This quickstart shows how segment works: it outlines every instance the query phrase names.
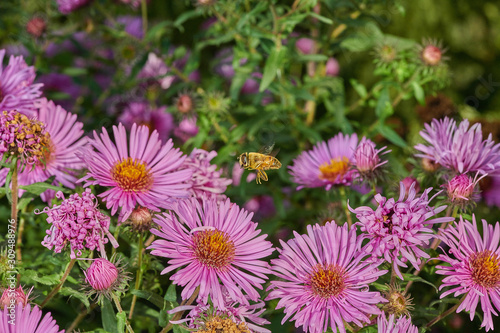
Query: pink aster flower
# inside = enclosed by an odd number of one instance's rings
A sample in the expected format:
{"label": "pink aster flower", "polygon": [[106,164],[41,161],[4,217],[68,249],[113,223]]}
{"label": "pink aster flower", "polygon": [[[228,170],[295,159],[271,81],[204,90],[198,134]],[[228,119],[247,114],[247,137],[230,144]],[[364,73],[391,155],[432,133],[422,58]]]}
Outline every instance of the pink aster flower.
{"label": "pink aster flower", "polygon": [[69,245],[71,252],[70,257],[73,259],[82,256],[82,251],[86,248],[92,251],[95,249],[100,250],[101,256],[105,256],[104,244],[108,243],[108,238],[115,248],[119,246],[114,238],[109,232],[110,218],[102,213],[98,208],[97,198],[91,192],[89,188],[80,195],[77,193],[70,195],[68,199],[65,199],[63,193],[59,191],[55,196],[59,199],[64,199],[60,205],[55,205],[51,208],[45,207],[42,212],[35,210],[36,214],[44,213],[48,215],[47,222],[51,225],[50,229],[46,231],[47,234],[41,244],[51,250],[54,248],[54,253],[60,253],[62,249]]}
{"label": "pink aster flower", "polygon": [[34,115],[35,108],[33,104],[42,94],[41,90],[42,84],[33,84],[36,75],[34,67],[27,65],[22,56],[11,56],[6,67],[2,65],[5,54],[5,50],[3,48],[0,52],[0,111],[7,111],[16,110],[21,113],[25,114],[29,116]]}
{"label": "pink aster flower", "polygon": [[158,132],[160,140],[163,142],[167,141],[174,126],[173,121],[173,117],[171,113],[166,112],[166,108],[165,106],[155,109],[151,108],[147,102],[130,102],[124,109],[118,120],[120,122],[124,125],[127,130],[131,129],[134,123],[147,126],[151,131],[155,130]]}
{"label": "pink aster flower", "polygon": [[168,89],[176,79],[175,75],[169,75],[169,69],[163,60],[154,53],[149,53],[147,61],[142,70],[138,73],[138,78],[143,79],[152,79],[158,83],[164,89]]}
{"label": "pink aster flower", "polygon": [[418,333],[418,328],[411,323],[411,318],[405,316],[401,316],[396,319],[394,314],[391,314],[388,319],[383,311],[382,313],[377,319],[378,333]]}
{"label": "pink aster flower", "polygon": [[429,159],[429,160],[457,173],[479,172],[483,174],[500,174],[500,143],[495,144],[490,133],[486,140],[483,140],[483,135],[480,123],[476,123],[469,128],[469,122],[466,118],[457,127],[455,121],[446,117],[441,120],[434,119],[431,124],[425,124],[425,130],[420,131],[420,135],[426,140],[429,145],[421,144],[416,144],[415,149],[421,151],[416,156]]}
{"label": "pink aster flower", "polygon": [[23,306],[22,304],[18,304],[14,309],[5,308],[0,315],[0,332],[5,333],[64,333],[66,330],[59,330],[59,327],[56,322],[52,317],[49,311],[42,319],[42,310],[37,306],[33,306],[33,308],[29,305]]}
{"label": "pink aster flower", "polygon": [[375,143],[370,140],[363,137],[358,146],[355,152],[354,157],[354,164],[359,172],[362,176],[367,177],[373,174],[376,169],[388,162],[387,160],[381,162],[379,155],[383,155],[390,152],[390,150],[383,152],[387,147],[376,149]]}
{"label": "pink aster flower", "polygon": [[453,217],[430,218],[446,209],[446,205],[433,208],[429,204],[440,192],[429,199],[428,195],[432,188],[427,189],[417,198],[413,183],[407,194],[404,185],[400,182],[400,195],[398,200],[385,198],[379,194],[375,195],[375,199],[378,205],[375,210],[367,206],[359,207],[355,209],[349,208],[356,216],[359,222],[355,223],[360,226],[360,230],[364,233],[362,237],[369,240],[365,249],[371,254],[372,260],[377,260],[381,258],[392,264],[396,275],[403,279],[399,267],[407,267],[406,262],[410,262],[417,271],[422,259],[431,257],[419,247],[428,244],[430,239],[434,237],[431,224],[454,221]]}
{"label": "pink aster flower", "polygon": [[14,304],[14,306],[19,304],[25,307],[30,300],[30,295],[34,287],[32,287],[25,293],[21,285],[17,289],[9,289],[11,288],[4,289],[0,298],[0,309],[3,309]]}
{"label": "pink aster flower", "polygon": [[185,286],[181,294],[183,299],[188,299],[199,286],[198,302],[207,303],[209,295],[215,307],[225,309],[222,285],[226,288],[230,298],[243,305],[249,305],[246,294],[252,301],[257,301],[260,297],[255,288],[262,289],[262,285],[270,272],[268,263],[261,259],[270,255],[274,250],[271,243],[264,240],[268,235],[258,235],[257,224],[251,221],[252,214],[232,203],[228,200],[219,202],[214,199],[206,199],[201,203],[195,198],[176,202],[172,212],[153,219],[161,229],[151,229],[152,233],[159,237],[149,248],[153,250],[151,254],[168,258],[168,265],[160,274],[176,271],[170,278],[176,285]]}
{"label": "pink aster flower", "polygon": [[199,131],[199,129],[197,125],[197,121],[196,117],[184,117],[180,122],[178,126],[174,130],[173,134],[182,141],[184,142],[188,140],[188,139],[197,135]]}
{"label": "pink aster flower", "polygon": [[137,205],[156,211],[166,207],[172,198],[188,197],[190,185],[186,183],[193,173],[190,169],[178,170],[186,158],[178,149],[174,149],[171,139],[163,145],[156,130],[150,136],[148,127],[133,124],[130,133],[129,142],[127,146],[127,134],[124,127],[120,122],[119,127],[113,126],[115,144],[111,140],[105,128],[99,136],[94,130],[94,138],[89,140],[91,146],[97,150],[89,149],[80,156],[88,166],[88,175],[78,181],[86,181],[85,186],[98,185],[110,188],[100,195],[106,203],[106,207],[111,210],[113,216],[120,207],[119,223],[125,221]]}
{"label": "pink aster flower", "polygon": [[195,148],[192,152],[186,159],[182,167],[180,168],[187,168],[193,170],[193,174],[188,182],[192,185],[191,192],[192,196],[199,199],[204,198],[214,198],[218,200],[223,200],[227,197],[223,195],[228,185],[232,184],[232,180],[221,177],[222,171],[216,171],[217,165],[209,163],[217,155],[216,151],[208,152],[202,149]]}
{"label": "pink aster flower", "polygon": [[328,190],[335,185],[350,185],[352,181],[356,176],[356,171],[351,168],[354,161],[354,156],[358,143],[358,138],[356,134],[350,135],[344,135],[340,133],[326,142],[320,142],[311,150],[303,152],[294,160],[294,165],[289,167],[290,173],[293,177],[293,181],[299,185],[297,189],[308,187],[312,188],[319,187],[324,187]]}
{"label": "pink aster flower", "polygon": [[[76,171],[84,168],[85,164],[74,154],[87,143],[86,138],[82,138],[83,132],[83,124],[77,121],[77,116],[66,111],[59,106],[57,106],[52,102],[44,98],[35,104],[38,109],[38,120],[45,124],[45,130],[49,135],[48,143],[44,152],[44,157],[43,161],[39,161],[35,164],[33,169],[26,169],[19,174],[19,185],[29,185],[38,182],[45,182],[50,176],[55,176],[55,184],[59,182],[67,188],[74,189],[77,178],[75,177]],[[48,190],[41,194],[41,199],[47,202],[55,196],[55,191]]]}
{"label": "pink aster flower", "polygon": [[58,8],[61,13],[66,15],[90,3],[93,0],[57,0]]}
{"label": "pink aster flower", "polygon": [[492,176],[488,177],[484,180],[485,186],[481,182],[482,195],[487,205],[500,207],[500,176]]}
{"label": "pink aster flower", "polygon": [[175,321],[171,321],[172,324],[184,324],[191,330],[201,330],[205,328],[207,324],[211,322],[215,319],[224,319],[228,318],[237,325],[244,323],[247,328],[252,332],[263,333],[270,333],[272,332],[259,326],[269,324],[268,321],[260,317],[265,310],[265,302],[260,302],[250,305],[241,305],[237,302],[234,302],[229,296],[227,290],[223,287],[223,293],[225,309],[221,310],[211,304],[200,303],[195,306],[179,306],[169,311],[169,314],[186,311],[189,311],[185,318]]}
{"label": "pink aster flower", "polygon": [[465,294],[463,299],[456,312],[458,313],[464,310],[469,311],[471,321],[480,302],[484,315],[481,327],[485,327],[486,331],[493,330],[493,324],[492,315],[498,315],[494,308],[500,312],[500,225],[498,221],[495,226],[488,224],[486,220],[482,220],[483,236],[479,233],[475,218],[473,214],[473,224],[461,217],[459,222],[441,231],[440,239],[449,247],[448,253],[439,255],[438,259],[450,265],[438,265],[436,273],[445,276],[439,289],[450,287],[450,289],[441,294],[440,299],[451,294],[455,297]]}
{"label": "pink aster flower", "polygon": [[360,250],[362,239],[356,237],[356,228],[349,229],[346,223],[343,227],[337,226],[334,221],[322,225],[307,226],[307,235],[301,235],[294,232],[295,238],[285,242],[280,239],[282,250],[278,249],[280,258],[271,260],[274,273],[279,279],[270,283],[268,300],[279,299],[277,309],[284,307],[285,316],[282,323],[292,317],[296,327],[302,326],[305,332],[319,333],[326,332],[329,327],[334,331],[346,332],[344,322],[348,323],[352,322],[361,327],[370,320],[370,315],[381,314],[377,304],[385,301],[378,292],[368,292],[368,285],[376,280],[388,271],[377,270],[380,262],[368,262],[362,260],[368,255],[365,251]]}

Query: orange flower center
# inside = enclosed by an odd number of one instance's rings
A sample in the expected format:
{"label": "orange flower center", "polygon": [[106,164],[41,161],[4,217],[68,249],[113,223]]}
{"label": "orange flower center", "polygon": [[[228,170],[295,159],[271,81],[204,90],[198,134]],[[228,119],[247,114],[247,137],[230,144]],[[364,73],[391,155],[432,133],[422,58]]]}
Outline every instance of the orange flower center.
{"label": "orange flower center", "polygon": [[146,163],[139,160],[128,157],[115,165],[112,170],[112,179],[124,190],[130,192],[141,192],[149,190],[153,183],[153,178],[149,168],[148,170]]}
{"label": "orange flower center", "polygon": [[313,269],[313,271],[309,278],[308,285],[310,285],[314,295],[318,296],[322,298],[327,299],[333,296],[339,295],[345,288],[345,282],[346,276],[345,272],[343,268],[334,264],[323,265],[318,263]]}
{"label": "orange flower center", "polygon": [[325,162],[319,166],[320,174],[318,179],[334,182],[338,180],[343,178],[346,173],[348,172],[350,165],[349,159],[344,156],[340,158],[331,159],[329,163]]}
{"label": "orange flower center", "polygon": [[207,230],[196,232],[193,237],[193,246],[195,257],[202,263],[207,266],[214,268],[222,268],[228,266],[233,261],[235,253],[235,247],[228,234],[224,232],[214,229],[216,230]]}
{"label": "orange flower center", "polygon": [[500,280],[500,259],[498,255],[493,252],[489,250],[485,250],[481,252],[476,253],[471,256],[469,260],[469,264],[472,270],[472,278],[475,283],[483,287],[488,288],[495,288],[499,286]]}

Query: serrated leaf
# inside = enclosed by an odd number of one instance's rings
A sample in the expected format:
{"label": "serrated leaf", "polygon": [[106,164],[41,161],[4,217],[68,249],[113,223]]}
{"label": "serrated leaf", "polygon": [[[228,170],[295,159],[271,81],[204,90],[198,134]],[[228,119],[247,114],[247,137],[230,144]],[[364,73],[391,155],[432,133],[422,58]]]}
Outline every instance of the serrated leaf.
{"label": "serrated leaf", "polygon": [[117,321],[115,313],[113,307],[111,303],[107,298],[103,298],[101,309],[102,313],[101,313],[103,328],[107,331],[113,333],[118,333]]}
{"label": "serrated leaf", "polygon": [[263,92],[269,86],[276,76],[278,70],[283,62],[284,58],[286,54],[286,47],[280,46],[280,48],[276,47],[271,50],[269,57],[267,60],[264,68],[262,80],[259,89],[260,92]]}
{"label": "serrated leaf", "polygon": [[400,147],[405,148],[407,147],[407,144],[394,130],[387,126],[383,124],[380,124],[378,128],[378,132],[384,137],[396,145]]}
{"label": "serrated leaf", "polygon": [[64,296],[70,296],[74,297],[78,299],[88,308],[90,307],[89,297],[86,294],[82,292],[69,287],[64,286],[60,289],[59,293]]}
{"label": "serrated leaf", "polygon": [[51,190],[57,191],[68,192],[68,190],[62,187],[58,186],[51,185],[44,182],[39,182],[29,185],[23,185],[18,188],[23,189],[30,193],[37,195],[39,195],[44,192],[48,189],[53,189]]}
{"label": "serrated leaf", "polygon": [[378,99],[376,107],[375,112],[378,118],[382,120],[386,119],[389,116],[393,114],[393,110],[392,106],[390,102],[389,89],[390,88],[386,87],[384,88],[383,88]]}
{"label": "serrated leaf", "polygon": [[159,295],[155,293],[149,291],[143,290],[133,290],[130,292],[140,298],[144,299],[150,302],[156,306],[161,310],[164,306],[164,299]]}
{"label": "serrated leaf", "polygon": [[54,285],[60,282],[60,281],[62,274],[58,273],[58,274],[45,275],[41,277],[40,277],[36,271],[32,270],[25,270],[22,275],[24,280],[25,279],[30,281],[34,281],[45,285]]}
{"label": "serrated leaf", "polygon": [[411,83],[414,93],[414,95],[417,100],[420,104],[421,105],[425,105],[425,94],[423,89],[416,81],[412,81]]}

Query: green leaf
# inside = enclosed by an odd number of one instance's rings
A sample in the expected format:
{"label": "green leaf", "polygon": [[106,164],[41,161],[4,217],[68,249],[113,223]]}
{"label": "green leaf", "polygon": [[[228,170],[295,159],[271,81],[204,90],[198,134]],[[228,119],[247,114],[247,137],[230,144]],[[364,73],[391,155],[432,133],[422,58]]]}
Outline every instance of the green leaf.
{"label": "green leaf", "polygon": [[158,318],[158,323],[160,327],[164,327],[168,324],[170,316],[167,312],[167,310],[165,309],[161,309]]}
{"label": "green leaf", "polygon": [[296,58],[297,61],[302,62],[311,62],[309,61],[316,62],[325,62],[329,59],[328,58],[326,55],[318,54],[304,54],[302,55],[298,55]]}
{"label": "green leaf", "polygon": [[173,284],[171,284],[167,290],[167,291],[164,297],[165,300],[171,302],[176,302],[177,298],[175,285]]}
{"label": "green leaf", "polygon": [[330,24],[329,25],[333,24],[333,21],[330,19],[326,17],[320,15],[312,11],[308,13],[309,15],[326,24]]}
{"label": "green leaf", "polygon": [[107,298],[103,298],[101,309],[102,313],[101,313],[103,328],[107,331],[112,333],[116,333],[120,332],[118,330],[116,316],[112,305],[108,299]]}
{"label": "green leaf", "polygon": [[378,132],[394,144],[400,147],[405,148],[407,147],[407,143],[391,128],[381,123],[378,127]]}
{"label": "green leaf", "polygon": [[[18,203],[18,210],[23,210],[32,200],[33,202],[33,198],[23,198],[25,197],[21,198],[20,199]],[[0,195],[2,189],[0,187]]]}
{"label": "green leaf", "polygon": [[407,279],[416,282],[421,282],[433,287],[436,293],[440,292],[439,291],[437,287],[432,283],[418,276],[416,276],[412,274],[404,274],[405,279]]}
{"label": "green leaf", "polygon": [[385,119],[389,116],[393,114],[393,109],[390,100],[389,91],[389,87],[384,87],[386,88],[383,88],[378,99],[376,107],[375,112],[377,116],[380,120],[384,120]]}
{"label": "green leaf", "polygon": [[156,306],[161,310],[164,306],[164,299],[159,295],[155,293],[149,291],[143,290],[133,290],[130,292],[140,298],[144,299],[150,302]]}
{"label": "green leaf", "polygon": [[367,94],[367,91],[365,86],[357,81],[356,79],[350,79],[349,81],[355,90],[361,98],[366,98]]}
{"label": "green leaf", "polygon": [[187,330],[180,325],[174,325],[173,328],[174,333],[188,333],[191,332]]}
{"label": "green leaf", "polygon": [[276,76],[279,68],[283,62],[284,58],[286,54],[286,47],[282,46],[280,48],[274,47],[271,51],[268,59],[267,60],[264,68],[262,80],[259,89],[260,92],[262,92],[269,86]]}
{"label": "green leaf", "polygon": [[29,185],[23,185],[18,188],[23,189],[30,193],[37,195],[39,195],[44,192],[48,189],[53,189],[51,190],[57,191],[68,192],[68,190],[62,187],[51,185],[44,182],[40,182]]}
{"label": "green leaf", "polygon": [[23,276],[23,280],[33,281],[46,285],[54,285],[59,283],[62,275],[61,273],[46,275],[40,277],[36,271],[34,270],[25,270],[22,275]]}
{"label": "green leaf", "polygon": [[[183,31],[184,30],[182,26],[183,23],[190,19],[201,15],[202,13],[201,11],[195,10],[191,10],[193,11],[189,11],[185,12],[178,17],[174,23],[174,26],[180,30],[181,31]],[[167,22],[169,21],[165,21],[163,22]]]}
{"label": "green leaf", "polygon": [[415,81],[412,81],[411,83],[414,93],[414,95],[417,100],[421,105],[425,105],[425,96],[423,88]]}
{"label": "green leaf", "polygon": [[88,70],[85,68],[70,67],[68,68],[64,68],[62,71],[62,73],[67,75],[70,76],[83,76],[88,74]]}
{"label": "green leaf", "polygon": [[59,292],[59,293],[64,296],[70,296],[74,297],[78,299],[88,308],[90,307],[89,297],[84,293],[82,292],[69,287],[63,286]]}
{"label": "green leaf", "polygon": [[126,320],[126,313],[124,312],[120,312],[116,314],[117,324],[117,331],[120,332],[125,332]]}

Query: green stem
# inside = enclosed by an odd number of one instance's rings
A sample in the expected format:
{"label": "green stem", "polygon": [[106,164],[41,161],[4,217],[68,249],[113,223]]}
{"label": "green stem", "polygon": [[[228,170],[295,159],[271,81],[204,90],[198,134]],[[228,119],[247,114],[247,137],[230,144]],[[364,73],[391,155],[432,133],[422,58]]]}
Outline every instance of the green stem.
{"label": "green stem", "polygon": [[426,326],[428,328],[432,326],[442,319],[444,318],[456,310],[464,300],[467,294],[465,294],[460,300],[460,301],[451,308],[439,315],[428,323]]}
{"label": "green stem", "polygon": [[43,308],[53,296],[57,294],[57,293],[61,288],[68,276],[76,261],[76,259],[71,259],[71,260],[67,267],[59,284],[52,290],[41,304],[40,307]]}
{"label": "green stem", "polygon": [[[138,260],[138,267],[135,284],[135,290],[139,290],[140,285],[142,281],[142,259],[143,251],[144,235],[142,231],[139,236]],[[133,314],[134,310],[137,299],[137,295],[134,294],[133,297],[129,313],[129,317],[128,317],[131,321]]]}
{"label": "green stem", "polygon": [[109,20],[113,27],[116,27],[117,23],[114,17],[101,5],[99,1],[95,1],[97,2],[94,2],[95,7]]}
{"label": "green stem", "polygon": [[143,32],[145,38],[148,29],[148,25],[147,10],[147,4],[146,0],[141,0],[141,4],[142,20]]}
{"label": "green stem", "polygon": [[[16,248],[16,260],[19,262],[23,261],[22,260],[21,248],[22,242],[22,235],[24,230],[24,226],[25,220],[23,217],[24,213],[23,215],[22,213],[19,219],[19,225],[17,241]],[[23,209],[23,213],[26,212],[27,207],[26,205]]]}
{"label": "green stem", "polygon": [[67,332],[73,332],[81,321],[82,321],[85,316],[86,316],[97,307],[97,303],[92,303],[89,309],[84,311],[80,311],[80,312],[76,318],[73,321],[69,327],[66,331]]}
{"label": "green stem", "polygon": [[13,172],[11,182],[12,203],[11,208],[11,219],[14,220],[14,231],[18,230],[17,229],[18,203],[18,166],[17,159],[14,159],[13,164]]}
{"label": "green stem", "polygon": [[339,193],[340,191],[341,198],[341,202],[345,212],[349,228],[350,229],[352,225],[351,213],[350,212],[347,205],[347,197],[346,193],[345,188],[344,186],[340,186]]}
{"label": "green stem", "polygon": [[410,78],[404,85],[401,91],[396,97],[393,102],[392,105],[393,108],[397,106],[399,104],[403,97],[407,92],[407,90],[413,80],[419,75],[420,71],[418,70],[415,71],[415,72]]}
{"label": "green stem", "polygon": [[[120,314],[124,312],[118,299],[115,293],[113,291],[112,296],[112,297],[117,308]],[[129,333],[134,333],[134,332],[128,321],[128,320],[125,319],[125,324]]]}

